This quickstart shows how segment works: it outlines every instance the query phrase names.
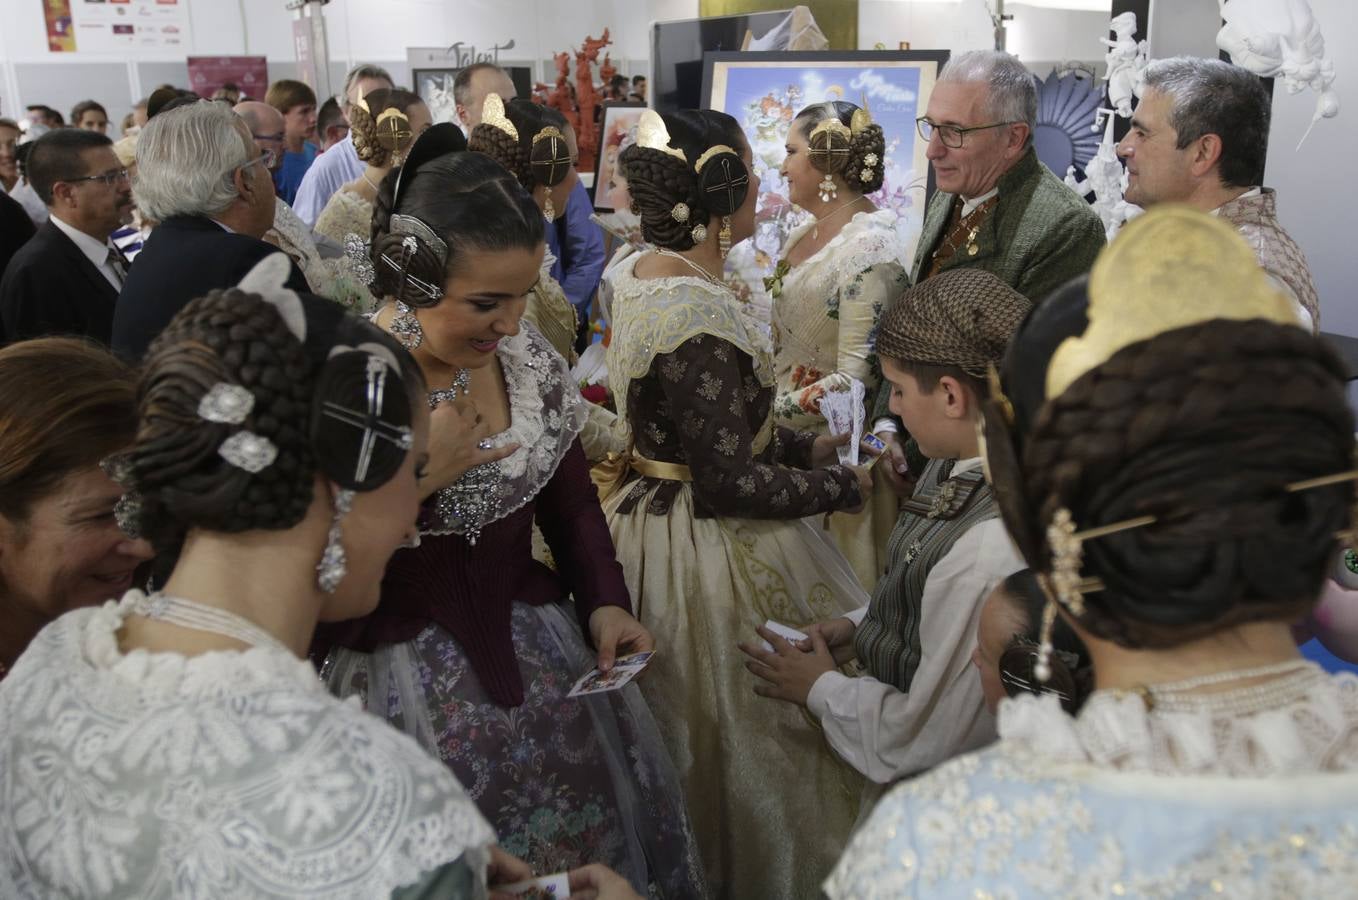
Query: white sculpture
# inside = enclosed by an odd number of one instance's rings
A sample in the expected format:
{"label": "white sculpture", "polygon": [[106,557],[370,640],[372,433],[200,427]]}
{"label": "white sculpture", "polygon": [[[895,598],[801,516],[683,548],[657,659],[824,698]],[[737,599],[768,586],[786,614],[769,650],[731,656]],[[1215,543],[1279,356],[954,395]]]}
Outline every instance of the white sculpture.
{"label": "white sculpture", "polygon": [[1281,78],[1289,94],[1296,94],[1308,87],[1318,92],[1316,110],[1310,125],[1298,144],[1299,148],[1318,119],[1334,117],[1339,113],[1339,97],[1332,87],[1335,77],[1334,63],[1325,57],[1324,38],[1307,0],[1219,0],[1221,15],[1225,23],[1216,36],[1217,47],[1229,54],[1233,63],[1264,77]]}
{"label": "white sculpture", "polygon": [[1069,166],[1064,180],[1069,187],[1082,197],[1087,197],[1091,190],[1094,195],[1093,208],[1105,226],[1106,240],[1111,241],[1125,222],[1143,210],[1126,202],[1123,197],[1127,184],[1126,172],[1117,154],[1113,133],[1114,109],[1099,109],[1093,128],[1094,131],[1106,123],[1104,136],[1095,155],[1086,166],[1086,180],[1076,180],[1074,166]]}
{"label": "white sculpture", "polygon": [[1106,72],[1105,78],[1108,88],[1109,101],[1120,117],[1131,118],[1133,97],[1140,97],[1144,81],[1144,71],[1148,63],[1148,50],[1146,40],[1136,41],[1133,36],[1136,32],[1137,22],[1135,12],[1125,12],[1111,19],[1109,27],[1116,35],[1115,41],[1103,37],[1099,40],[1109,48],[1105,56]]}

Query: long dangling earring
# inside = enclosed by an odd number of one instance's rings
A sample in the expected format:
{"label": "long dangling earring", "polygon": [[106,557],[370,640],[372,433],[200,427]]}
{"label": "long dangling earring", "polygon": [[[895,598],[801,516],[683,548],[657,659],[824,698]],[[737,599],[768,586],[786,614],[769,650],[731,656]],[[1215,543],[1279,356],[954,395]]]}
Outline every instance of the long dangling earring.
{"label": "long dangling earring", "polygon": [[819,198],[822,202],[827,203],[837,199],[837,184],[831,174],[827,172],[822,180],[819,184]]}
{"label": "long dangling earring", "polygon": [[545,202],[543,210],[543,214],[545,221],[549,224],[554,223],[556,217],[555,210],[550,191],[548,188],[545,198]]}
{"label": "long dangling earring", "polygon": [[722,223],[718,236],[719,240],[719,249],[721,257],[724,261],[729,252],[731,244],[731,216],[723,216],[721,221]]}
{"label": "long dangling earring", "polygon": [[421,325],[413,309],[401,300],[397,300],[395,306],[397,316],[391,321],[390,330],[400,343],[409,350],[414,350],[422,344],[423,334]]}
{"label": "long dangling earring", "polygon": [[350,511],[355,492],[348,489],[342,489],[336,492],[334,499],[335,510],[328,534],[327,541],[320,560],[317,565],[317,584],[320,590],[328,594],[334,593],[347,571],[346,556],[342,542],[342,519]]}
{"label": "long dangling earring", "polygon": [[1050,662],[1053,649],[1052,637],[1055,618],[1057,613],[1056,602],[1049,596],[1043,608],[1037,655],[1036,661],[1033,667],[1033,677],[1040,683],[1044,684],[1049,681],[1051,674]]}

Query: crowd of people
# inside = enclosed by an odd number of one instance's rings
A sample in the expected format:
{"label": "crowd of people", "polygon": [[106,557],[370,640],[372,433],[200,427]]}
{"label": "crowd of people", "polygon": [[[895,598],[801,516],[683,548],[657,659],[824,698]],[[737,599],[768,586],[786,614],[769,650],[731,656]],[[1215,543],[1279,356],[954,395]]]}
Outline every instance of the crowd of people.
{"label": "crowd of people", "polygon": [[[761,322],[726,280],[726,254],[754,234],[760,181],[737,120],[716,110],[644,111],[604,193],[639,220],[641,239],[606,258],[569,123],[487,63],[461,69],[454,86],[458,123],[434,123],[426,104],[377,66],[359,65],[325,104],[301,81],[276,81],[262,100],[160,89],[132,114],[135,132],[113,143],[102,106],[31,110],[29,138],[0,118],[0,618],[0,895],[22,897],[477,897],[722,898],[1344,896],[1358,880],[1358,676],[1326,673],[1298,653],[1304,637],[1358,658],[1358,472],[1344,366],[1318,336],[1321,307],[1302,252],[1277,222],[1275,193],[1261,185],[1270,100],[1258,78],[1223,61],[1181,57],[1152,64],[1127,138],[1128,200],[1147,208],[1110,243],[1094,211],[1035,156],[1035,79],[1012,55],[976,50],[946,63],[916,124],[937,184],[912,258],[891,213],[873,204],[890,148],[870,110],[845,101],[811,104],[788,123],[781,176],[808,221],[790,235],[767,285],[773,320]],[[602,312],[609,404],[589,401],[573,371]],[[847,394],[867,428],[861,447],[826,411]]]}

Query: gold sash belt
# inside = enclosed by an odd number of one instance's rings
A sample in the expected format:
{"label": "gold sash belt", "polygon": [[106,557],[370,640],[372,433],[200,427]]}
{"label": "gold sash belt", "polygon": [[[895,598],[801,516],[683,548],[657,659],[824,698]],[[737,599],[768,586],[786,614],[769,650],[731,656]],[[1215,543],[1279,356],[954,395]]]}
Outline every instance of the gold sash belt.
{"label": "gold sash belt", "polygon": [[635,471],[645,477],[684,482],[693,481],[690,468],[683,464],[653,460],[639,456],[630,451],[626,453],[609,453],[605,459],[595,464],[591,469],[591,478],[599,492],[600,500],[604,501],[621,487],[629,471]]}

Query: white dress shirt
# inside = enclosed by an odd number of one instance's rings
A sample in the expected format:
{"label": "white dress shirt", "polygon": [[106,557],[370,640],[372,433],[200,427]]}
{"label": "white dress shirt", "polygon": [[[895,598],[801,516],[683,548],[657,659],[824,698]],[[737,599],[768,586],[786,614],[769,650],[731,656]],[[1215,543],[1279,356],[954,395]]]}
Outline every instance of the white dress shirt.
{"label": "white dress shirt", "polygon": [[[925,770],[956,756],[983,746],[995,739],[995,719],[986,709],[979,676],[971,663],[981,609],[988,594],[1007,576],[1025,567],[998,517],[978,523],[962,535],[928,573],[921,603],[920,642],[922,657],[907,694],[870,676],[852,678],[835,671],[818,677],[808,696],[807,707],[819,719],[825,735],[835,752],[871,780],[881,785]],[[982,465],[979,457],[957,462],[954,476]],[[868,611],[865,606],[849,616],[857,625]]]}
{"label": "white dress shirt", "polygon": [[102,241],[87,234],[66,223],[57,214],[51,214],[50,221],[73,241],[78,248],[110,283],[116,292],[121,292],[123,279],[108,261],[109,250],[117,250],[107,238]]}

